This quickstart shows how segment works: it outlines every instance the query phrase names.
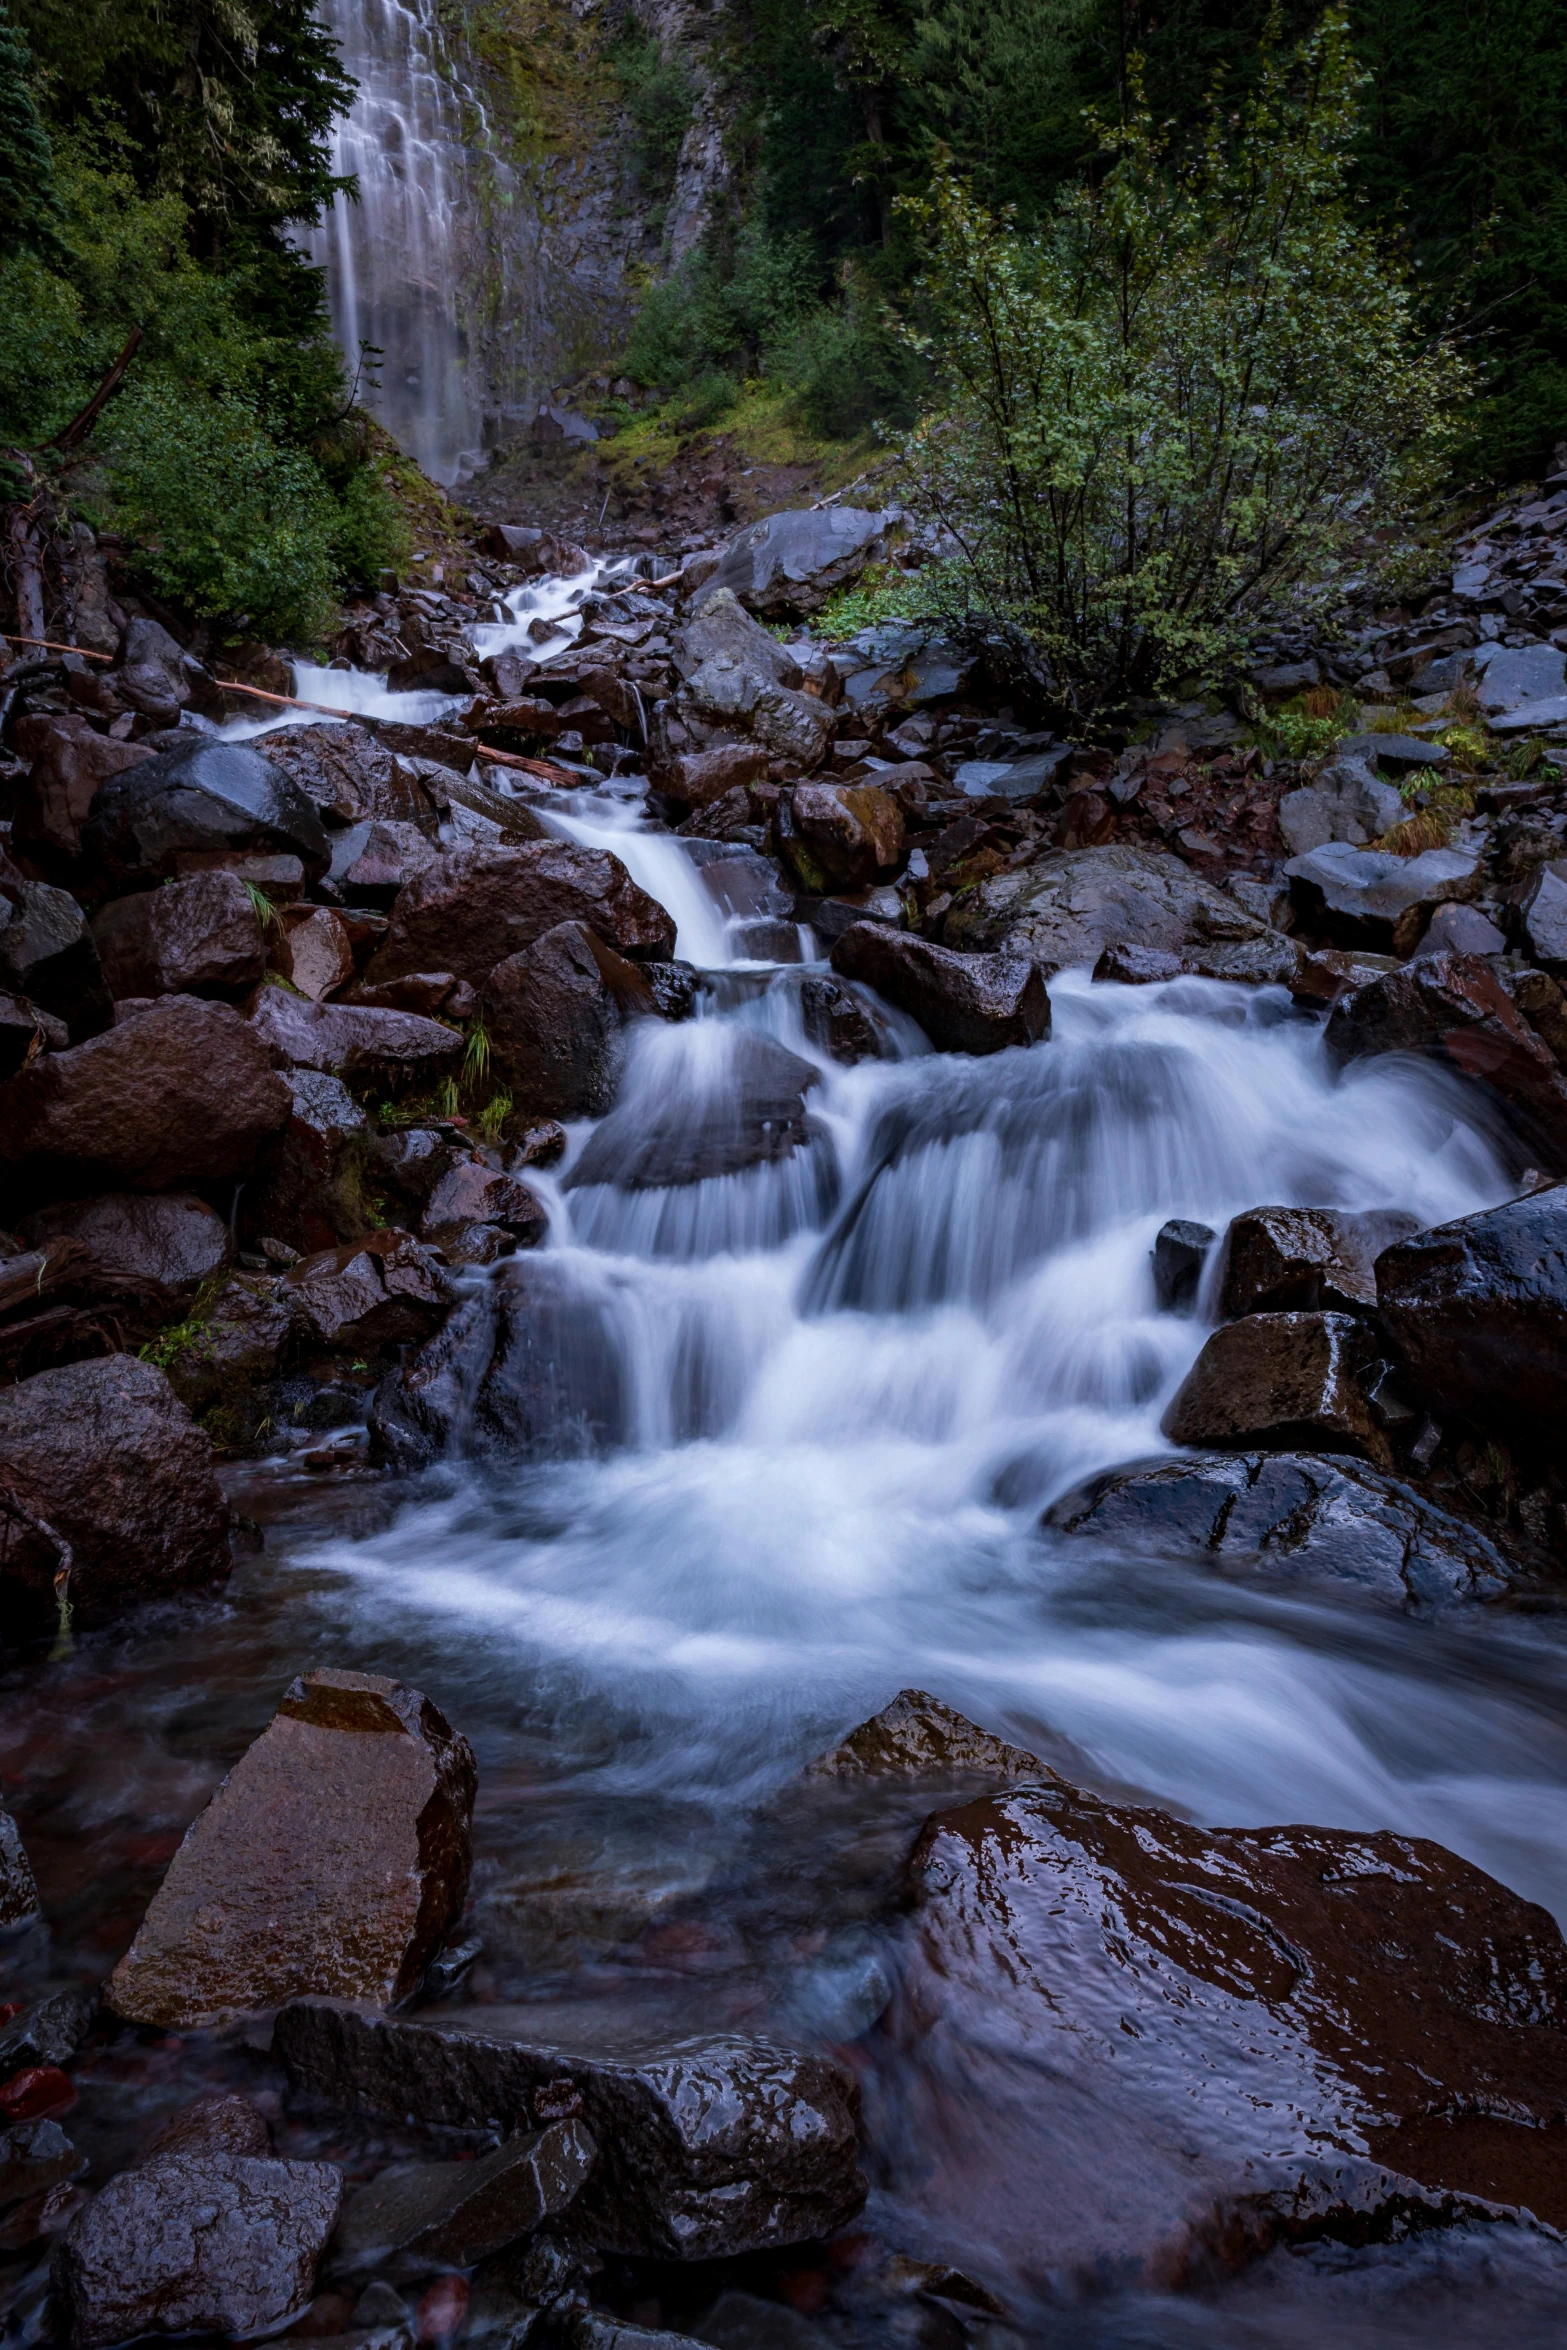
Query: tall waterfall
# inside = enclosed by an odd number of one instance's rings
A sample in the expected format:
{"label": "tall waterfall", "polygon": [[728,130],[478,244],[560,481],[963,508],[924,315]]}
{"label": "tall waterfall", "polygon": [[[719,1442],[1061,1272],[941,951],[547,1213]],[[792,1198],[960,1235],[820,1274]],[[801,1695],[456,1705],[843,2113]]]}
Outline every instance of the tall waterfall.
{"label": "tall waterfall", "polygon": [[383,353],[378,386],[360,385],[360,399],[433,479],[449,485],[473,467],[482,440],[483,386],[463,316],[464,256],[476,214],[475,161],[463,142],[463,108],[477,103],[460,83],[430,0],[324,0],[322,13],[359,88],[351,109],[334,127],[333,169],[358,178],[358,201],[339,195],[328,218],[304,240],[311,259],[326,270],[334,334],[353,369],[364,343]]}

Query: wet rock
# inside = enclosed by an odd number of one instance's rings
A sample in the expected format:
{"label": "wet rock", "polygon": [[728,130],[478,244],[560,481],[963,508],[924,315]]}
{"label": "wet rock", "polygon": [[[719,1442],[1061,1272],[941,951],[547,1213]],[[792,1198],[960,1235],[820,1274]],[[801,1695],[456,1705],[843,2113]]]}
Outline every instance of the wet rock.
{"label": "wet rock", "polygon": [[1341,842],[1333,842],[1293,859],[1284,867],[1297,905],[1307,918],[1327,923],[1342,943],[1359,943],[1408,955],[1418,943],[1432,910],[1441,903],[1472,898],[1479,893],[1482,878],[1478,852],[1460,849],[1429,849],[1414,857],[1356,848]]}
{"label": "wet rock", "polygon": [[1503,954],[1507,944],[1505,936],[1475,905],[1448,902],[1436,908],[1416,952],[1422,956],[1451,951],[1466,954],[1489,956]]}
{"label": "wet rock", "polygon": [[1365,846],[1405,820],[1409,814],[1395,786],[1380,779],[1366,760],[1340,756],[1322,769],[1309,786],[1284,795],[1278,809],[1279,830],[1292,857],[1304,855],[1333,841]]}
{"label": "wet rock", "polygon": [[64,1050],[69,1042],[69,1036],[64,1024],[21,995],[0,990],[0,1081],[19,1072],[46,1050]]}
{"label": "wet rock", "polygon": [[[1519,903],[1519,918],[1531,957],[1544,969],[1559,976],[1567,974],[1567,859],[1558,859],[1539,867],[1527,884]],[[1485,951],[1502,951],[1500,946]]]}
{"label": "wet rock", "polygon": [[982,1054],[1036,1042],[1050,1034],[1050,1002],[1039,968],[1023,955],[959,953],[876,923],[856,923],[832,947],[832,968],[841,976],[871,986],[890,1003],[916,1019],[939,1050]]}
{"label": "wet rock", "polygon": [[322,1002],[350,984],[354,976],[354,955],[347,925],[327,907],[293,908],[280,921],[277,943],[277,966],[300,994],[314,1002]]}
{"label": "wet rock", "polygon": [[1341,1066],[1366,1056],[1401,1050],[1437,1060],[1486,1088],[1500,1104],[1526,1147],[1538,1153],[1536,1162],[1567,1169],[1567,1084],[1549,1049],[1525,1022],[1491,966],[1479,957],[1449,953],[1420,958],[1340,997],[1323,1033],[1327,1055]]}
{"label": "wet rock", "polygon": [[0,1392],[0,1483],[48,1537],[38,1548],[18,1547],[0,1558],[0,1581],[15,1628],[52,1624],[57,1616],[56,1577],[62,1574],[74,1618],[83,1625],[105,1622],[127,1604],[223,1581],[230,1571],[228,1511],[213,1473],[211,1447],[156,1366],[123,1354],[38,1373]]}
{"label": "wet rock", "polygon": [[668,1021],[679,1022],[691,1017],[702,986],[701,976],[694,965],[681,961],[642,962],[638,967],[653,997],[659,1016]]}
{"label": "wet rock", "polygon": [[79,2152],[56,2121],[46,2119],[21,2124],[0,2133],[0,2209],[9,2210],[81,2175],[88,2167],[87,2157]]}
{"label": "wet rock", "polygon": [[278,1067],[311,1069],[352,1079],[399,1074],[408,1081],[429,1084],[452,1072],[463,1055],[464,1039],[458,1030],[412,1013],[350,1004],[312,1002],[274,985],[260,989],[249,1025]]}
{"label": "wet rock", "polygon": [[55,2277],[77,2350],[102,2350],[105,2345],[146,2334],[214,2333],[243,2338],[277,2329],[310,2299],[318,2264],[335,2224],[342,2195],[342,2175],[333,2165],[220,2154],[167,2154],[118,2174],[79,2217],[59,2245]]}
{"label": "wet rock", "polygon": [[623,1032],[630,1018],[659,1016],[657,1000],[642,973],[613,950],[594,929],[580,921],[562,921],[520,953],[506,956],[489,971],[481,996],[481,1014],[490,1040],[493,1066],[524,1116],[562,1119],[601,1115],[613,1101],[620,1069]]}
{"label": "wet rock", "polygon": [[1418,1220],[1404,1211],[1386,1210],[1352,1213],[1331,1210],[1268,1207],[1251,1210],[1231,1222],[1226,1235],[1220,1311],[1225,1318],[1284,1311],[1354,1311],[1376,1306],[1375,1262],[1383,1249],[1418,1229]]}
{"label": "wet rock", "polygon": [[1212,1334],[1165,1413],[1161,1430],[1175,1444],[1238,1450],[1307,1448],[1350,1453],[1388,1466],[1388,1441],[1373,1413],[1363,1384],[1377,1358],[1376,1341],[1363,1321],[1338,1313],[1260,1313],[1223,1326]]}
{"label": "wet rock", "polygon": [[112,999],[102,971],[97,948],[80,905],[68,892],[43,883],[13,882],[0,889],[0,982],[66,1025],[71,1042],[80,1042],[104,1030],[112,1019]]}
{"label": "wet rock", "polygon": [[1545,2218],[1567,2215],[1567,2142],[1552,2125],[1567,2106],[1559,2021],[1567,2001],[1567,1953],[1552,1919],[1441,1847],[1415,1839],[1310,1828],[1208,1829],[1055,1786],[987,1797],[934,1817],[913,1854],[916,1935],[886,2032],[901,2061],[882,2135],[895,2149],[888,2190],[1044,2292],[1072,2284],[1176,2286],[1207,2258],[1239,2259],[1292,2236],[1343,2234],[1355,2243],[1398,2219],[1451,2220],[1472,2196],[1523,2202]]}
{"label": "wet rock", "polygon": [[1419,1392],[1439,1411],[1458,1412],[1495,1425],[1558,1431],[1567,1401],[1567,1185],[1558,1184],[1484,1212],[1420,1233],[1389,1248],[1376,1262],[1378,1305]]}
{"label": "wet rock", "polygon": [[815,1066],[764,1036],[748,1034],[738,1037],[710,1092],[671,1091],[663,1102],[639,1092],[602,1121],[564,1181],[567,1191],[606,1183],[627,1191],[690,1184],[780,1161],[813,1140],[819,1130],[806,1111],[806,1095],[819,1081]]}
{"label": "wet rock", "polygon": [[747,743],[725,744],[705,752],[682,755],[657,774],[657,787],[668,798],[689,809],[703,808],[723,798],[730,791],[767,778],[771,757],[765,746]]}
{"label": "wet rock", "polygon": [[312,1069],[295,1067],[285,1072],[292,1105],[288,1120],[265,1150],[241,1201],[246,1231],[254,1238],[270,1237],[308,1255],[358,1238],[378,1225],[377,1196],[385,1171],[372,1161],[373,1140],[367,1118],[339,1077]]}
{"label": "wet rock", "polygon": [[804,1783],[828,1782],[858,1785],[867,1781],[982,1780],[992,1783],[1034,1783],[1059,1777],[1042,1759],[987,1732],[927,1692],[906,1688],[876,1715],[848,1734],[837,1746],[808,1764],[799,1775]]}
{"label": "wet rock", "polygon": [[0,1928],[7,1928],[37,1914],[40,1905],[32,1869],[16,1821],[0,1802]]}
{"label": "wet rock", "polygon": [[0,2063],[7,2075],[26,2067],[63,2066],[71,2060],[86,2038],[93,2019],[95,1999],[79,1990],[52,1993],[28,2006],[22,2014],[0,2030]]}
{"label": "wet rock", "polygon": [[1556,645],[1541,642],[1514,648],[1499,648],[1489,656],[1475,691],[1482,710],[1490,716],[1518,711],[1530,704],[1563,695],[1567,658]]}
{"label": "wet rock", "polygon": [[108,987],[117,999],[177,994],[238,997],[261,981],[266,960],[262,930],[252,898],[236,874],[213,871],[111,901],[93,918],[92,933]]}
{"label": "wet rock", "polygon": [[779,852],[802,889],[818,893],[861,888],[899,868],[905,851],[902,813],[890,795],[873,784],[846,785],[802,784],[780,799],[776,820]]}
{"label": "wet rock", "polygon": [[478,986],[497,963],[522,951],[564,922],[582,922],[622,956],[668,959],[675,945],[675,925],[662,907],[635,884],[618,859],[606,852],[553,840],[510,847],[458,849],[441,858],[407,885],[397,900],[387,937],[365,973],[372,985],[416,971],[450,971]]}
{"label": "wet rock", "polygon": [[359,824],[334,837],[329,878],[348,905],[379,909],[390,908],[404,886],[438,862],[442,851],[413,823],[378,820]]}
{"label": "wet rock", "polygon": [[747,728],[766,749],[807,774],[821,763],[833,733],[832,712],[817,698],[772,682],[763,670],[720,653],[705,661],[691,674],[682,690],[685,701],[705,719]]}
{"label": "wet rock", "polygon": [[573,2205],[597,2157],[595,2139],[579,2119],[567,2119],[517,2134],[477,2161],[408,2164],[394,2167],[351,2196],[344,2210],[336,2242],[335,2266],[355,2273],[372,2268],[401,2277],[413,2277],[436,2270],[467,2269],[499,2253]]}
{"label": "wet rock", "polygon": [[344,826],[375,819],[416,826],[433,820],[433,804],[412,763],[396,755],[366,727],[351,723],[281,729],[266,738],[265,757],[315,803],[318,810]]}
{"label": "wet rock", "polygon": [[1019,870],[991,876],[966,893],[945,918],[945,943],[968,951],[998,949],[1033,960],[1047,978],[1066,966],[1093,965],[1107,945],[1128,943],[1183,954],[1190,949],[1232,945],[1259,937],[1267,927],[1229,895],[1199,879],[1181,859],[1161,851],[1109,846],[1056,853]]}
{"label": "wet rock", "polygon": [[531,2118],[535,2095],[555,2082],[568,2081],[582,2096],[581,2119],[599,2145],[599,2159],[576,2209],[588,2238],[604,2251],[685,2260],[714,2258],[827,2235],[859,2210],[866,2190],[857,2162],[858,2092],[849,2074],[824,2058],[738,2035],[715,2035],[659,2045],[606,2026],[589,2002],[568,2009],[481,2007],[407,2023],[325,2000],[301,2000],[279,2016],[274,2044],[294,2077],[316,2094],[350,2107],[455,2123],[515,2127]]}
{"label": "wet rock", "polygon": [[303,1259],[284,1275],[284,1289],[293,1299],[306,1334],[328,1350],[362,1353],[390,1345],[423,1342],[439,1327],[456,1299],[449,1280],[429,1250],[407,1233],[393,1227]]}
{"label": "wet rock", "polygon": [[470,1019],[477,1007],[477,993],[470,984],[450,973],[415,973],[379,985],[357,985],[345,1000],[372,1008],[406,1011],[430,1018],[442,1018],[453,1023]]}
{"label": "wet rock", "polygon": [[468,1878],[476,1771],[470,1746],[420,1692],[377,1676],[323,1668],[294,1681],[267,1730],[247,1750],[185,1836],[133,1942],[108,1982],[105,2001],[123,2019],[174,2029],[202,2028],[312,1993],[392,2004],[410,1995],[462,1909]]}
{"label": "wet rock", "polygon": [[0,1089],[0,1158],[27,1188],[94,1187],[162,1191],[190,1181],[219,1180],[248,1172],[267,1138],[284,1124],[291,1098],[254,1029],[229,1007],[181,995],[159,999],[132,1020],[65,1052],[45,1054]]}
{"label": "wet rock", "polygon": [[804,674],[793,654],[743,610],[731,589],[714,587],[709,590],[676,640],[675,661],[681,675],[689,679],[708,663],[725,662],[754,673],[760,680],[790,691],[801,688]]}
{"label": "wet rock", "polygon": [[218,1288],[166,1368],[174,1392],[192,1413],[209,1414],[214,1405],[225,1407],[230,1417],[223,1441],[246,1439],[253,1433],[250,1423],[263,1416],[265,1384],[282,1374],[302,1334],[301,1319],[293,1294],[275,1277],[238,1274]]}
{"label": "wet rock", "polygon": [[154,755],[142,745],[116,740],[75,723],[61,720],[51,725],[44,742],[34,751],[31,768],[16,798],[13,830],[14,843],[48,865],[51,858],[68,865],[80,854],[83,830],[101,785],[111,777],[143,764]]}
{"label": "wet rock", "polygon": [[802,981],[800,991],[801,1014],[807,1040],[841,1065],[851,1066],[864,1059],[880,1057],[881,1043],[875,1024],[851,988],[831,977],[813,972]]}
{"label": "wet rock", "polygon": [[474,1225],[499,1227],[517,1244],[528,1248],[541,1244],[547,1233],[549,1216],[534,1191],[515,1177],[472,1159],[456,1162],[434,1186],[422,1217],[421,1232],[424,1239],[441,1244],[442,1238]]}
{"label": "wet rock", "polygon": [[1177,1219],[1167,1222],[1156,1235],[1152,1256],[1156,1304],[1161,1312],[1185,1312],[1194,1309],[1203,1271],[1218,1236],[1211,1228],[1189,1220]]}
{"label": "wet rock", "polygon": [[774,513],[747,527],[730,543],[702,593],[698,610],[705,611],[713,595],[729,590],[748,611],[772,618],[802,619],[821,609],[835,591],[859,576],[867,564],[884,556],[895,518],[891,514],[846,507],[824,507]]}
{"label": "wet rock", "polygon": [[535,577],[549,574],[570,578],[592,569],[592,559],[582,549],[543,528],[497,522],[486,527],[484,542],[487,552]]}
{"label": "wet rock", "polygon": [[82,856],[95,874],[120,887],[145,887],[191,870],[186,860],[259,853],[297,857],[307,879],[319,880],[328,868],[330,849],[315,805],[281,769],[245,745],[200,739],[190,749],[167,753],[101,785],[82,833]]}
{"label": "wet rock", "polygon": [[1228,1572],[1274,1584],[1343,1587],[1402,1609],[1499,1598],[1509,1588],[1509,1562],[1487,1537],[1394,1479],[1356,1460],[1292,1453],[1216,1453],[1121,1467],[1097,1476],[1053,1504],[1043,1519],[1047,1527],[1094,1536],[1118,1547],[1182,1558],[1195,1555]]}
{"label": "wet rock", "polygon": [[177,1294],[194,1290],[227,1266],[231,1252],[227,1224],[207,1203],[192,1193],[165,1194],[111,1193],[41,1209],[23,1220],[18,1230],[31,1247],[42,1247],[55,1238],[81,1242],[102,1270],[156,1283]]}
{"label": "wet rock", "polygon": [[1508,992],[1518,1009],[1560,1065],[1567,1067],[1567,996],[1558,982],[1542,972],[1526,970],[1512,975],[1508,983]]}

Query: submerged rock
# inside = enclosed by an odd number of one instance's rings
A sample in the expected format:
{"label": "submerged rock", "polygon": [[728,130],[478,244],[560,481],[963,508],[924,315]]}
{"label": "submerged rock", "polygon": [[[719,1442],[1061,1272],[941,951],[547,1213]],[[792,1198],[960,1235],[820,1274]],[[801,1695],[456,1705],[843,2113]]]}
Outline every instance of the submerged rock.
{"label": "submerged rock", "polygon": [[1485,1212],[1419,1233],[1388,1249],[1376,1262],[1378,1305],[1419,1392],[1440,1411],[1458,1412],[1510,1430],[1521,1421],[1532,1434],[1558,1437],[1567,1408],[1567,1184],[1558,1184]]}
{"label": "submerged rock", "polygon": [[1202,1558],[1227,1572],[1273,1584],[1343,1587],[1398,1607],[1414,1609],[1503,1596],[1510,1584],[1509,1562],[1486,1536],[1397,1480],[1351,1458],[1253,1451],[1189,1456],[1111,1469],[1058,1499],[1045,1514],[1044,1525],[1147,1553]]}
{"label": "submerged rock", "polygon": [[1390,1447],[1368,1399],[1367,1382],[1377,1358],[1376,1340],[1364,1322],[1340,1313],[1280,1312],[1254,1315],[1222,1326],[1212,1334],[1165,1413],[1161,1428],[1173,1443],[1246,1450],[1260,1445],[1287,1450],[1303,1445],[1353,1454],[1390,1466]]}
{"label": "submerged rock", "polygon": [[813,1141],[822,1131],[806,1112],[806,1095],[819,1082],[816,1067],[767,1037],[741,1034],[711,1084],[683,1087],[671,1081],[660,1098],[641,1087],[597,1127],[564,1182],[567,1190],[603,1184],[633,1190],[687,1185],[783,1160]]}
{"label": "submerged rock", "polygon": [[1039,1041],[1050,1034],[1050,1003],[1043,976],[1028,958],[1007,953],[962,954],[875,922],[860,922],[846,930],[832,949],[832,967],[839,975],[868,985],[919,1023],[938,1050],[982,1054]]}
{"label": "submerged rock", "polygon": [[124,2019],[174,2029],[203,2028],[313,1992],[392,2003],[411,1993],[459,1913],[466,1893],[476,1773],[471,1749],[421,1693],[375,1676],[323,1668],[294,1682],[268,1729],[247,1751],[191,1827],[104,1997]]}
{"label": "submerged rock", "polygon": [[1218,1236],[1210,1227],[1188,1220],[1174,1218],[1162,1226],[1156,1236],[1152,1256],[1156,1304],[1161,1312],[1186,1312],[1195,1307],[1203,1272]]}
{"label": "submerged rock", "polygon": [[717,2258],[826,2235],[859,2211],[866,2187],[858,2167],[858,2092],[851,2075],[825,2058],[739,2035],[716,2035],[661,2045],[604,2025],[589,2002],[565,2011],[487,2006],[404,2021],[326,2000],[300,2000],[279,2015],[274,2043],[293,2077],[314,2094],[353,2108],[471,2126],[525,2127],[540,2092],[567,2082],[581,2097],[581,2119],[598,2143],[599,2159],[577,2207],[585,2234],[603,2250],[679,2261]]}

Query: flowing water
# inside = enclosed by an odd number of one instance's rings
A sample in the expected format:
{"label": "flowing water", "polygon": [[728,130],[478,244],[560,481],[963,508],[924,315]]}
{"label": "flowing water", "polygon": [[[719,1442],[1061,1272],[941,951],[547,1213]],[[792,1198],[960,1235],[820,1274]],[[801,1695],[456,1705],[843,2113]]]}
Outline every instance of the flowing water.
{"label": "flowing water", "polygon": [[[1428,1224],[1497,1202],[1511,1187],[1472,1100],[1430,1067],[1394,1060],[1332,1072],[1319,1029],[1277,993],[1188,980],[1135,989],[1057,978],[1050,1041],[978,1060],[932,1054],[907,1022],[882,1016],[883,1058],[841,1069],[807,1043],[799,989],[809,966],[748,955],[748,923],[704,881],[699,850],[646,830],[636,785],[536,797],[566,836],[609,843],[678,917],[681,950],[707,972],[695,1019],[634,1032],[620,1102],[578,1184],[589,1128],[550,1179],[548,1354],[558,1436],[524,1461],[463,1449],[414,1485],[313,1476],[296,1455],[235,1474],[236,1497],[271,1529],[222,1602],[162,1610],[13,1681],[0,1732],[0,1768],[39,1860],[62,1964],[95,1975],[123,1943],[179,1833],[299,1667],[327,1660],[406,1675],[473,1736],[480,1758],[474,1996],[612,1998],[678,2022],[759,2024],[842,2045],[870,2027],[886,2000],[898,1939],[827,1857],[793,1847],[773,1805],[801,1763],[907,1685],[925,1688],[1080,1778],[1218,1824],[1312,1821],[1436,1837],[1567,1920],[1567,1678],[1551,1621],[1491,1614],[1423,1624],[1121,1556],[1040,1529],[1041,1509],[1096,1468],[1166,1451],[1158,1420],[1209,1325],[1156,1310],[1149,1249],[1167,1217],[1214,1225],[1259,1202],[1410,1210]],[[1057,2314],[1034,2339],[1109,2344],[1400,2342],[1415,2292],[1423,2343],[1486,2339],[1503,2312],[1521,2342],[1558,2273],[1492,2275],[1489,2249],[1446,2244],[1312,2273],[1310,2310],[1256,2279],[1219,2312],[1163,2302]],[[785,1161],[661,1188],[615,1181],[617,1137],[718,1129],[759,1037],[814,1063],[812,1140]],[[546,609],[567,631],[583,583],[551,583],[507,630]],[[319,672],[308,690],[369,707],[376,683]]]}

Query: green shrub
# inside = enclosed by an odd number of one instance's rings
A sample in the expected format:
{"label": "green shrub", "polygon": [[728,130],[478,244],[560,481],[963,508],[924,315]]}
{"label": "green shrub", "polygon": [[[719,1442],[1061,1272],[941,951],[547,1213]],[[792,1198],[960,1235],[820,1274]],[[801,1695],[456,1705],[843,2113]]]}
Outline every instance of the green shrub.
{"label": "green shrub", "polygon": [[717,374],[732,377],[756,372],[765,353],[785,340],[820,294],[822,275],[809,238],[799,234],[774,239],[753,221],[736,234],[722,225],[709,233],[673,274],[645,297],[624,356],[625,371],[638,383],[672,388]]}
{"label": "green shrub", "polygon": [[610,59],[620,81],[631,129],[631,162],[638,189],[645,202],[648,226],[662,228],[664,208],[675,184],[681,147],[693,113],[696,89],[689,67],[677,49],[667,49],[632,16],[628,16]]}
{"label": "green shrub", "polygon": [[910,347],[850,296],[841,306],[822,306],[805,317],[784,344],[769,357],[769,372],[794,388],[802,422],[811,433],[822,439],[846,439],[876,423],[901,428],[914,422],[923,371]]}
{"label": "green shrub", "polygon": [[374,463],[363,463],[349,477],[341,493],[332,534],[332,555],[340,578],[370,588],[377,586],[379,572],[400,567],[414,543],[407,517]]}

